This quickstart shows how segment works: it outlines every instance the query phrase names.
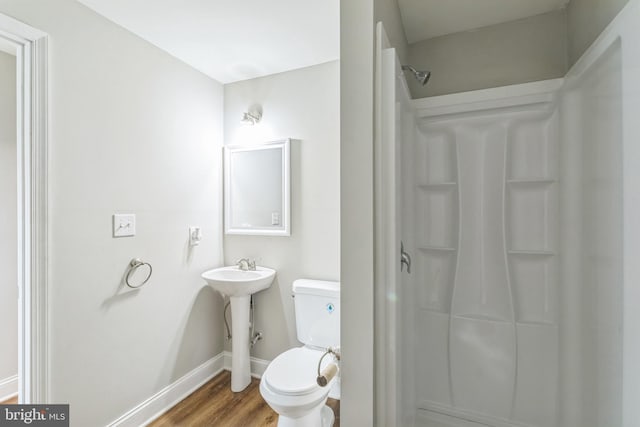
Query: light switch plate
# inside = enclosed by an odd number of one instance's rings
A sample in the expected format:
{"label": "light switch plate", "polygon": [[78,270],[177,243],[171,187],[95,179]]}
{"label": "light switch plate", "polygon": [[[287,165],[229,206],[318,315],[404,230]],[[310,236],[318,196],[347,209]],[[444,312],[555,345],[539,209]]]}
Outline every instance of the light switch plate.
{"label": "light switch plate", "polygon": [[135,214],[113,214],[113,237],[126,237],[135,236],[136,232],[136,219]]}

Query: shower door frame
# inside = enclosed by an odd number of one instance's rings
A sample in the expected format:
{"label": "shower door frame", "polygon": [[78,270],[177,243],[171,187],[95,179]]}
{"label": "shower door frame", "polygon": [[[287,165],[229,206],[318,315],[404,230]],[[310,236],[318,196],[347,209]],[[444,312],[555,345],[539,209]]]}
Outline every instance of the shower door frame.
{"label": "shower door frame", "polygon": [[16,50],[17,121],[18,221],[18,286],[19,290],[18,325],[18,383],[19,403],[47,403],[49,396],[49,348],[47,278],[48,242],[47,210],[48,188],[47,124],[48,108],[48,86],[47,82],[48,34],[0,13],[0,38],[12,45]]}
{"label": "shower door frame", "polygon": [[[400,294],[402,283],[400,269],[400,247],[401,223],[399,219],[401,202],[399,187],[401,183],[400,172],[401,152],[394,142],[397,129],[396,98],[397,79],[403,79],[397,55],[389,40],[382,22],[376,24],[375,77],[375,88],[374,191],[375,237],[374,266],[374,285],[375,375],[374,387],[375,417],[375,425],[381,426],[402,425],[404,403],[401,378],[402,365],[398,358],[404,355],[399,351],[402,346],[402,323],[399,319],[403,310],[388,297]],[[404,82],[405,95],[410,103],[406,82]]]}

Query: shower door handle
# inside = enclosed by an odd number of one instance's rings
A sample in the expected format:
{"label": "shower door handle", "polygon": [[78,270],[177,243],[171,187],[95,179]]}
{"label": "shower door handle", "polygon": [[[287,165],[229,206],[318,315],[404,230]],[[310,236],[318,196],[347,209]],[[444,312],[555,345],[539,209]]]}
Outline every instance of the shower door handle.
{"label": "shower door handle", "polygon": [[401,273],[403,270],[403,268],[406,264],[407,268],[407,273],[410,274],[411,272],[411,257],[408,253],[404,251],[404,246],[402,240],[401,242],[400,258],[401,266]]}

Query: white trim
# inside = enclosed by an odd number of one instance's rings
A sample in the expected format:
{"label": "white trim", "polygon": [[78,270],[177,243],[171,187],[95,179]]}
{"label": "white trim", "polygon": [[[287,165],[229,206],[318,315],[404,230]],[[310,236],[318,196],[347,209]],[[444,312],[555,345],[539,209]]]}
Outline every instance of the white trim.
{"label": "white trim", "polygon": [[535,82],[466,92],[432,97],[413,100],[412,103],[417,112],[417,117],[429,117],[451,115],[479,111],[483,111],[522,106],[530,106],[536,104],[545,104],[553,102],[565,80],[561,78]]}
{"label": "white trim", "polygon": [[[230,235],[291,236],[291,192],[290,177],[291,173],[290,164],[290,151],[291,139],[287,138],[282,140],[273,141],[256,145],[228,145],[223,147],[224,153],[224,214],[225,234]],[[279,147],[282,152],[282,214],[280,227],[234,227],[232,218],[231,209],[232,204],[231,199],[231,154],[236,152],[264,150],[269,149],[278,149]]]}
{"label": "white trim", "polygon": [[46,403],[49,395],[48,342],[47,279],[47,104],[47,34],[5,15],[0,14],[0,37],[16,46],[18,181],[18,232],[19,334],[19,402],[24,403],[39,402]]}
{"label": "white trim", "polygon": [[383,76],[383,65],[382,52],[392,47],[382,21],[376,24],[374,99],[374,172],[373,180],[374,190],[374,211],[375,215],[374,228],[375,239],[374,254],[375,267],[374,276],[374,314],[373,325],[376,337],[374,341],[374,371],[376,380],[374,384],[374,416],[379,425],[389,424],[387,416],[395,417],[395,398],[387,391],[386,380],[386,372],[394,371],[393,367],[389,361],[389,354],[397,349],[389,347],[388,341],[390,325],[386,321],[387,302],[384,297],[386,290],[384,279],[387,272],[386,256],[388,242],[384,242],[385,231],[391,224],[385,216],[384,202],[393,203],[384,199],[384,187],[383,174],[385,170],[382,156],[383,132],[388,119],[382,116],[383,79],[390,76]]}
{"label": "white trim", "polygon": [[0,51],[1,51],[10,55],[15,56],[16,56],[16,49],[17,51],[15,44],[8,41],[3,37],[0,37]]}
{"label": "white trim", "polygon": [[[267,367],[272,361],[251,357],[250,360],[250,371],[252,377],[260,379],[264,373]],[[232,363],[232,353],[227,351],[223,352],[224,356],[224,369],[230,371]]]}
{"label": "white trim", "polygon": [[[389,304],[386,295],[395,294],[401,280],[398,263],[401,234],[398,227],[397,212],[399,195],[396,190],[396,183],[399,178],[398,159],[399,151],[396,142],[396,134],[398,121],[396,109],[398,104],[411,101],[395,49],[390,47],[383,23],[379,22],[376,27],[375,74],[375,95],[374,110],[375,116],[374,161],[374,227],[375,237],[374,266],[374,327],[376,339],[374,340],[376,356],[374,364],[375,380],[375,417],[377,425],[398,425],[400,421],[400,401],[404,396],[399,395],[398,386],[399,366],[396,349],[400,340],[397,333],[398,321],[398,308],[393,304]],[[397,94],[398,80],[401,82],[402,94]]]}
{"label": "white trim", "polygon": [[631,0],[585,54],[573,72],[578,75],[583,64],[595,64],[615,41],[620,40],[622,67],[622,88],[623,186],[623,281],[624,285],[623,308],[623,369],[622,373],[623,393],[623,427],[634,427],[640,425],[640,368],[637,362],[640,357],[640,312],[636,309],[640,303],[640,266],[637,260],[640,253],[640,199],[637,192],[640,187],[640,148],[638,142],[640,135],[640,124],[638,117],[640,110],[640,16],[640,0]]}
{"label": "white trim", "polygon": [[223,353],[220,353],[199,366],[171,384],[167,386],[108,425],[110,427],[137,427],[147,425],[165,413],[179,402],[217,375],[224,369],[223,364]]}
{"label": "white trim", "polygon": [[7,34],[12,35],[14,40],[20,38],[28,40],[37,40],[48,36],[47,34],[37,29],[27,25],[13,18],[3,14],[0,14],[0,34]]}
{"label": "white trim", "polygon": [[18,393],[18,376],[17,374],[10,377],[0,380],[0,402],[5,401],[16,396]]}
{"label": "white trim", "polygon": [[[148,425],[165,413],[182,400],[224,370],[231,370],[232,352],[224,351],[204,363],[144,401],[108,425],[110,427],[135,427]],[[271,361],[251,357],[251,377],[260,378]]]}

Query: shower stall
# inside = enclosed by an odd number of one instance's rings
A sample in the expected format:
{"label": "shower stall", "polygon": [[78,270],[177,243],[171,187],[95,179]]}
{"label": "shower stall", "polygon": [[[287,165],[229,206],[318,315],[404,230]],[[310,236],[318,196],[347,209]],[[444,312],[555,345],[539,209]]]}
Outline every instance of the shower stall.
{"label": "shower stall", "polygon": [[[638,406],[638,314],[640,276],[632,254],[638,254],[638,200],[640,96],[640,31],[638,2],[632,2],[563,79],[411,100],[402,68],[379,23],[377,36],[376,181],[376,417],[379,425],[442,427],[629,427],[639,425]],[[401,246],[411,258],[411,274],[401,270]]]}

